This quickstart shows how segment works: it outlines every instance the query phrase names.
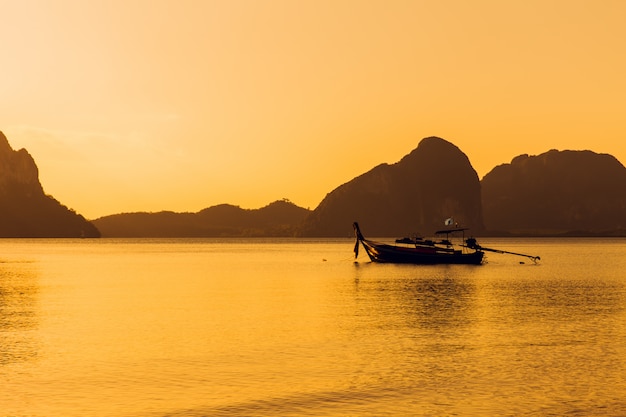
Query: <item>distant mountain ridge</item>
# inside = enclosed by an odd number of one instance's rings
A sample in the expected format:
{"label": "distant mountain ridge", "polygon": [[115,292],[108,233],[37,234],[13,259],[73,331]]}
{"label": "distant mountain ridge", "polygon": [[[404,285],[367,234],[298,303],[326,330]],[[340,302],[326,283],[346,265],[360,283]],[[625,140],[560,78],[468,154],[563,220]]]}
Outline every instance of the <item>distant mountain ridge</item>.
{"label": "distant mountain ridge", "polygon": [[352,221],[359,221],[367,236],[404,236],[416,233],[427,235],[443,227],[443,220],[451,216],[462,227],[469,227],[475,236],[496,235],[549,236],[589,235],[626,236],[626,168],[612,156],[588,151],[550,151],[538,156],[520,155],[507,164],[497,166],[480,181],[467,156],[453,144],[440,138],[430,137],[422,140],[416,149],[394,164],[382,164],[331,191],[312,212],[288,203],[296,215],[289,217],[277,212],[272,213],[283,217],[282,225],[269,227],[270,210],[246,210],[226,204],[212,207],[197,213],[134,213],[109,216],[93,221],[108,236],[273,236],[344,237],[352,235]]}
{"label": "distant mountain ridge", "polygon": [[442,227],[444,219],[451,217],[461,226],[471,228],[474,235],[569,236],[626,236],[626,168],[613,156],[590,151],[552,150],[536,156],[522,155],[493,169],[480,181],[467,156],[457,147],[444,139],[433,137],[423,139],[414,150],[394,164],[381,164],[332,190],[313,211],[299,207],[285,199],[259,209],[245,209],[224,203],[193,213],[157,212],[124,213],[102,217],[91,222],[43,192],[36,163],[25,149],[14,151],[0,131],[0,237],[97,237],[101,235],[109,237],[229,237],[278,236],[344,237],[352,234],[352,221],[359,221],[366,236],[404,236],[416,233],[427,235]]}
{"label": "distant mountain ridge", "polygon": [[38,178],[39,172],[34,160],[25,149],[13,150],[4,134],[0,131],[0,237],[100,237],[100,232],[82,216],[64,206],[52,197],[45,194]]}
{"label": "distant mountain ridge", "polygon": [[287,200],[279,200],[259,209],[243,209],[237,206],[225,204],[210,207],[195,213],[177,213],[165,211],[156,213],[126,213],[102,217],[93,221],[104,237],[258,237],[263,236],[276,237],[293,236],[296,226],[301,223],[308,214],[309,210],[297,206]]}

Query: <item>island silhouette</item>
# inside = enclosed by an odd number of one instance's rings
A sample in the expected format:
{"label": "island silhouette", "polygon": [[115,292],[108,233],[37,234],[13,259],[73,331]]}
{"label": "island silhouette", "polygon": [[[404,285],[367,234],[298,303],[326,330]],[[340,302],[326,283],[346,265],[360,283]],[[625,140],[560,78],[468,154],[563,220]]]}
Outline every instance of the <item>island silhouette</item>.
{"label": "island silhouette", "polygon": [[381,164],[330,191],[314,210],[299,207],[287,199],[273,202],[259,209],[245,209],[229,204],[214,205],[196,213],[179,213],[168,211],[123,213],[104,216],[90,221],[44,193],[38,178],[38,168],[27,150],[14,151],[0,131],[0,237],[342,237],[352,236],[352,223],[357,219],[370,236],[403,236],[418,233],[427,236],[441,227],[447,218],[472,229],[475,236],[626,236],[626,168],[613,156],[590,151],[552,150],[536,156],[521,155],[493,168],[481,181],[466,155],[452,143],[437,137],[423,138],[413,151],[394,164]]}
{"label": "island silhouette", "polygon": [[0,237],[100,237],[100,232],[95,226],[81,215],[63,205],[52,197],[45,194],[39,180],[39,174],[38,169],[31,155],[24,149],[15,152],[11,147],[5,135],[0,131]]}

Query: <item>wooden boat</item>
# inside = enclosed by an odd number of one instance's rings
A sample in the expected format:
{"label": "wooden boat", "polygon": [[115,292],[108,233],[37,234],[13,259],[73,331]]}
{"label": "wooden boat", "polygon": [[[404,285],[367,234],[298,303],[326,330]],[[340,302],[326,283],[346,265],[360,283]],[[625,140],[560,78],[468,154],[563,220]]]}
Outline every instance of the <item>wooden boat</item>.
{"label": "wooden boat", "polygon": [[[482,263],[485,251],[517,255],[527,257],[537,262],[541,257],[482,247],[477,242],[474,238],[465,239],[466,228],[451,228],[438,231],[434,234],[441,236],[445,234],[445,238],[435,241],[418,238],[413,239],[405,238],[396,240],[396,244],[388,244],[365,239],[361,232],[359,225],[356,221],[353,225],[357,241],[354,248],[355,258],[358,257],[359,248],[361,244],[372,262],[389,263],[428,264],[467,264],[478,265]],[[451,242],[449,236],[462,233],[462,243],[456,245]]]}
{"label": "wooden boat", "polygon": [[[455,247],[447,237],[438,242],[428,240],[403,238],[396,241],[397,245],[375,242],[364,238],[356,221],[354,227],[357,240],[355,246],[355,254],[358,258],[359,244],[362,244],[367,254],[372,262],[391,263],[428,264],[471,264],[478,265],[482,263],[484,252],[466,247]],[[448,235],[458,232],[463,232],[468,229],[456,228],[443,231]]]}

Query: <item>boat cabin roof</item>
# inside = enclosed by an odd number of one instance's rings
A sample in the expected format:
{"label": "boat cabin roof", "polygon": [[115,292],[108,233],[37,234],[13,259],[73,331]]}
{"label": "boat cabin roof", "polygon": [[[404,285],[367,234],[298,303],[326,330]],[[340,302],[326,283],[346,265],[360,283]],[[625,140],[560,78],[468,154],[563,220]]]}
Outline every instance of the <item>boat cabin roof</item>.
{"label": "boat cabin roof", "polygon": [[453,229],[448,229],[436,231],[435,234],[447,234],[451,233],[465,231],[470,229],[468,228],[455,228]]}

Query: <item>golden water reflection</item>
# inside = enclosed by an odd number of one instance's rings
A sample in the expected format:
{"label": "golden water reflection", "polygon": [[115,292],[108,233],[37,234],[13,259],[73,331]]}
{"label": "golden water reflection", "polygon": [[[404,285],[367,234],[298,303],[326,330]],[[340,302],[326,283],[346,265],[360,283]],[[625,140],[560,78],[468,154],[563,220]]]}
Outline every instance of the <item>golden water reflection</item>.
{"label": "golden water reflection", "polygon": [[35,331],[38,325],[38,307],[37,303],[39,291],[36,274],[27,264],[19,265],[5,263],[0,265],[0,365],[5,365],[31,361],[37,356],[37,345]]}
{"label": "golden water reflection", "polygon": [[[0,377],[11,382],[0,389],[0,415],[122,417],[194,416],[393,415],[626,415],[626,281],[623,276],[626,241],[621,245],[545,243],[538,251],[547,261],[538,266],[495,261],[485,266],[408,266],[352,262],[350,242],[250,241],[132,241],[108,240],[5,242],[0,253],[12,261],[0,265]],[[508,241],[506,247],[524,252],[522,245],[541,242]],[[581,254],[604,261],[591,265]],[[30,264],[16,261],[33,258]]]}

